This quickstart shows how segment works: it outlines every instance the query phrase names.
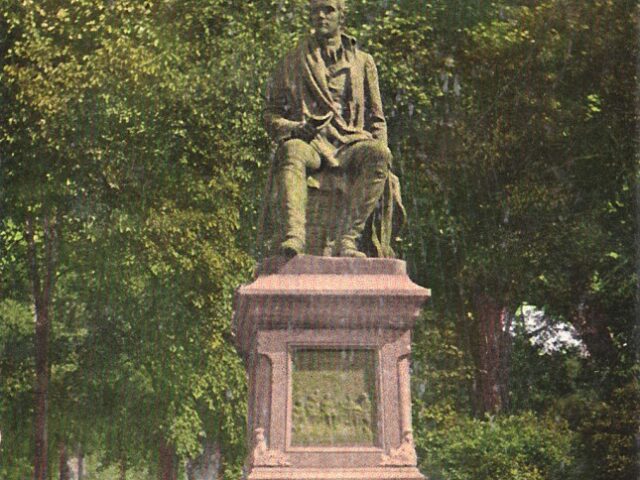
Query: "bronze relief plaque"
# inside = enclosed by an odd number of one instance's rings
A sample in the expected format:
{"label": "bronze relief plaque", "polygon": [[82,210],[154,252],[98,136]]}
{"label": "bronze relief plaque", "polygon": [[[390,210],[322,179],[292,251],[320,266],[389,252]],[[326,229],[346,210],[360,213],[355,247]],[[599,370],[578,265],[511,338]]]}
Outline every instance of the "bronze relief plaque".
{"label": "bronze relief plaque", "polygon": [[375,446],[377,438],[376,385],[376,357],[374,349],[352,348],[345,349],[297,348],[291,352],[292,380],[291,409],[291,447],[317,447]]}

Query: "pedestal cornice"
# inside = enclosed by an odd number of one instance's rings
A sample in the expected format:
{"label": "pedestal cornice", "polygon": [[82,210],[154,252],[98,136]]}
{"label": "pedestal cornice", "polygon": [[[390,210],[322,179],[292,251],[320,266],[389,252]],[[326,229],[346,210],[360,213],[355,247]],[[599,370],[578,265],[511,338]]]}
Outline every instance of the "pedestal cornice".
{"label": "pedestal cornice", "polygon": [[268,258],[261,265],[253,282],[238,289],[234,301],[234,323],[237,343],[245,354],[250,349],[250,342],[258,329],[298,329],[302,328],[325,329],[348,328],[411,329],[420,313],[420,308],[430,296],[430,291],[413,283],[406,273],[406,263],[400,260],[368,258],[364,259],[321,257],[302,255],[288,260],[281,257]]}

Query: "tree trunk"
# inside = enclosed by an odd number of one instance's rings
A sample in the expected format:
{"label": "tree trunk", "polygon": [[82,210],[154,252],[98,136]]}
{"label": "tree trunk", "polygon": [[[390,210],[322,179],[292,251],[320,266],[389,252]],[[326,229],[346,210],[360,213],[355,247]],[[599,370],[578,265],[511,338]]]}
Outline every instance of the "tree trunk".
{"label": "tree trunk", "polygon": [[215,457],[215,474],[211,480],[221,480],[223,475],[222,462],[223,458],[222,457],[222,451],[219,442],[215,442],[215,454],[214,452]]}
{"label": "tree trunk", "polygon": [[25,235],[27,242],[27,251],[29,266],[29,272],[34,300],[36,320],[35,331],[35,383],[34,394],[35,398],[34,439],[34,480],[48,480],[47,471],[48,467],[47,458],[48,445],[47,434],[47,406],[49,375],[48,350],[50,323],[50,309],[54,280],[56,240],[55,222],[51,221],[49,216],[44,216],[43,223],[44,258],[45,270],[41,272],[38,259],[37,248],[35,241],[35,226],[33,217],[27,218]]}
{"label": "tree trunk", "polygon": [[126,480],[126,476],[127,468],[126,461],[125,459],[121,459],[119,465],[119,480]]}
{"label": "tree trunk", "polygon": [[84,453],[81,446],[78,447],[77,458],[77,480],[83,480],[84,476]]}
{"label": "tree trunk", "polygon": [[48,373],[48,347],[49,325],[49,316],[48,308],[44,308],[36,306],[36,317],[35,338],[36,350],[35,354],[36,372],[35,398],[34,447],[34,480],[47,480],[47,453],[48,449],[47,432],[47,407],[48,385],[49,376]]}
{"label": "tree trunk", "polygon": [[70,480],[70,471],[68,465],[68,458],[67,453],[66,446],[64,442],[60,442],[59,447],[59,480]]}
{"label": "tree trunk", "polygon": [[618,360],[618,353],[611,336],[609,329],[610,322],[608,317],[602,313],[605,310],[594,302],[590,303],[583,301],[572,315],[571,322],[578,331],[587,348],[587,350],[593,359],[601,365],[614,365]]}
{"label": "tree trunk", "polygon": [[478,296],[474,299],[475,319],[475,339],[473,339],[473,353],[475,362],[474,407],[477,415],[490,414],[497,414],[508,408],[508,385],[511,350],[511,339],[509,331],[511,324],[512,318],[507,309],[492,298],[484,294]]}
{"label": "tree trunk", "polygon": [[206,440],[204,440],[203,451],[197,458],[188,460],[186,464],[186,472],[188,480],[218,480],[220,474],[221,452],[219,443]]}
{"label": "tree trunk", "polygon": [[176,465],[174,459],[175,454],[172,446],[162,441],[159,447],[159,480],[176,480]]}

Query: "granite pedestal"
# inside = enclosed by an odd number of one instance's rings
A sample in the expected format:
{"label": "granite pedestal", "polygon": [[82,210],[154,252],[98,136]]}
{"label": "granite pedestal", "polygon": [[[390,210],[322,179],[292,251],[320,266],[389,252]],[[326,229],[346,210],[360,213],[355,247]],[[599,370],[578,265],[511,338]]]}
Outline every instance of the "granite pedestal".
{"label": "granite pedestal", "polygon": [[412,329],[422,305],[429,297],[430,291],[410,282],[404,261],[385,259],[360,259],[319,257],[302,255],[289,260],[278,257],[267,259],[262,265],[253,283],[239,288],[235,297],[234,322],[237,344],[245,359],[249,378],[249,455],[246,466],[246,479],[251,480],[389,479],[400,480],[423,480],[423,475],[418,471],[412,433],[409,367]]}

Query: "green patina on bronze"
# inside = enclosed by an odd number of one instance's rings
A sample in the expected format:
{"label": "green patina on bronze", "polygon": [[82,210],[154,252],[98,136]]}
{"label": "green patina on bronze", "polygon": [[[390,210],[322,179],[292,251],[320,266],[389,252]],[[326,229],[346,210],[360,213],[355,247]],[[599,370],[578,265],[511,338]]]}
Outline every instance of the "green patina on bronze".
{"label": "green patina on bronze", "polygon": [[280,61],[267,87],[267,101],[264,118],[267,130],[277,146],[267,185],[260,240],[266,253],[367,256],[394,257],[391,247],[394,208],[398,213],[395,226],[405,221],[398,178],[391,172],[392,157],[387,145],[387,128],[382,106],[376,67],[372,57],[359,49],[355,40],[341,31],[344,2],[335,0],[312,0],[311,5],[311,22],[314,27],[314,34],[305,39]]}
{"label": "green patina on bronze", "polygon": [[337,350],[305,349],[292,352],[292,366],[291,446],[374,446],[376,441],[376,400],[375,359],[373,350]]}

